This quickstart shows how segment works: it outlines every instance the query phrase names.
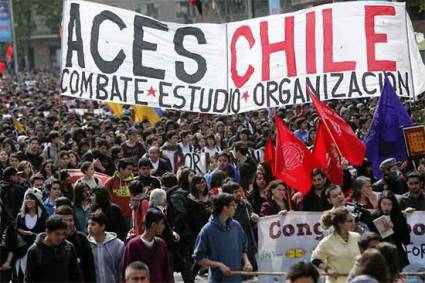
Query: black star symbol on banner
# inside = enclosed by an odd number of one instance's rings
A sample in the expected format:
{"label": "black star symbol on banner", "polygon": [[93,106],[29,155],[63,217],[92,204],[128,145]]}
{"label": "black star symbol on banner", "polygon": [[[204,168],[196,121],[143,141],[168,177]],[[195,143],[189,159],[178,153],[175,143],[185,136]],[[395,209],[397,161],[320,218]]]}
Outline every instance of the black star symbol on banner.
{"label": "black star symbol on banner", "polygon": [[151,86],[147,91],[147,96],[153,95],[151,96],[156,97],[156,90]]}
{"label": "black star symbol on banner", "polygon": [[242,99],[246,100],[245,101],[246,103],[249,97],[248,92],[249,91],[245,91],[244,93],[243,91]]}

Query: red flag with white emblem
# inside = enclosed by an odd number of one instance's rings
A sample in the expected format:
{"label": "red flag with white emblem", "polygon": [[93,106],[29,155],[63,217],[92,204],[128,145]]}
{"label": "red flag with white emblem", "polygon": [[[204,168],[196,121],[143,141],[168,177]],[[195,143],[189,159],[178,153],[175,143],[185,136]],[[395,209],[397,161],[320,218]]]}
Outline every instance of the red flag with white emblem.
{"label": "red flag with white emblem", "polygon": [[276,114],[275,118],[277,131],[276,138],[275,170],[275,176],[285,182],[290,187],[300,192],[304,195],[308,193],[311,187],[311,173],[313,169],[320,167],[320,164],[314,156],[300,140],[288,129],[280,118]]}

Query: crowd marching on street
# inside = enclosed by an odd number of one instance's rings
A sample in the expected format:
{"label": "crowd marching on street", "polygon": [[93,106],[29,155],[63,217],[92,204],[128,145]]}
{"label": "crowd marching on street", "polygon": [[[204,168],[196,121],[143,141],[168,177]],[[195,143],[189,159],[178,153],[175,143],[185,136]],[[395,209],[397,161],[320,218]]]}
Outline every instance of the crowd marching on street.
{"label": "crowd marching on street", "polygon": [[[383,176],[379,179],[374,178],[371,161],[366,159],[361,166],[353,166],[343,159],[343,181],[341,185],[331,184],[322,168],[315,168],[311,174],[311,189],[305,195],[293,190],[283,181],[274,177],[272,164],[266,160],[257,160],[252,152],[266,147],[268,138],[276,139],[274,114],[281,118],[300,141],[310,148],[314,145],[318,116],[312,104],[297,105],[276,109],[266,109],[230,116],[218,116],[186,112],[164,111],[157,123],[147,120],[136,123],[129,107],[120,118],[113,114],[107,106],[97,102],[67,98],[59,95],[57,78],[45,71],[1,80],[0,162],[1,172],[0,193],[1,197],[0,256],[1,282],[140,282],[174,282],[174,272],[180,273],[184,282],[194,282],[197,276],[208,276],[210,282],[236,282],[250,280],[250,276],[232,275],[232,271],[258,271],[255,255],[258,247],[257,226],[260,217],[279,214],[283,216],[297,211],[323,211],[321,225],[329,233],[313,251],[310,262],[300,262],[291,267],[287,277],[290,282],[318,282],[319,273],[328,273],[328,282],[347,282],[347,274],[352,282],[403,282],[400,272],[409,264],[404,246],[411,242],[405,216],[412,211],[425,210],[425,194],[424,185],[425,161],[423,157],[398,161],[394,158],[385,159],[379,167]],[[348,123],[360,140],[367,135],[378,99],[330,100],[328,105]],[[414,102],[402,101],[414,124],[423,124],[425,119],[425,101],[423,96]],[[184,155],[189,152],[207,153],[207,169],[205,175],[185,166]],[[390,237],[382,238],[372,221],[386,214],[391,220],[384,224],[395,231]],[[362,209],[362,213],[353,212],[354,207]]]}

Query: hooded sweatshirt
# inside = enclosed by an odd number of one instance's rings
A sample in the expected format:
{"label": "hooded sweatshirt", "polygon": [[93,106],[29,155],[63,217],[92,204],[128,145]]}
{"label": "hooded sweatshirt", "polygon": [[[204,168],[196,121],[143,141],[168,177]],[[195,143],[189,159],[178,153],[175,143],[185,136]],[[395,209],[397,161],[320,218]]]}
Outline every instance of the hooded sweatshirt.
{"label": "hooded sweatshirt", "polygon": [[[230,218],[224,227],[217,216],[212,216],[207,224],[203,227],[196,240],[193,257],[197,262],[205,258],[215,261],[222,262],[232,270],[242,270],[242,254],[248,252],[248,240],[239,222]],[[242,282],[242,276],[235,276],[225,277],[223,273],[217,268],[211,268],[208,277],[209,282]]]}
{"label": "hooded sweatshirt", "polygon": [[112,232],[105,232],[105,238],[103,243],[97,243],[95,239],[91,236],[88,237],[94,258],[95,267],[96,271],[96,282],[121,282],[121,273],[123,261],[124,249],[124,243],[119,239],[118,239],[116,234]]}
{"label": "hooded sweatshirt", "polygon": [[31,283],[34,282],[83,282],[83,278],[77,259],[75,250],[72,244],[65,239],[59,246],[53,247],[48,246],[42,241],[46,238],[46,233],[42,233],[37,236],[35,243],[29,248],[27,258],[27,266],[25,274],[25,282]]}

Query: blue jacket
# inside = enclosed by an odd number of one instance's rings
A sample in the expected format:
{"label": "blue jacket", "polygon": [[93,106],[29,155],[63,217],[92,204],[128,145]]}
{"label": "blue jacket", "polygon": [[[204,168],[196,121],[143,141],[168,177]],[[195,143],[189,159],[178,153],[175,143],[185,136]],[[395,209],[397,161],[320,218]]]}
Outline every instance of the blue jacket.
{"label": "blue jacket", "polygon": [[[229,171],[232,178],[236,180],[235,181],[239,183],[240,181],[240,175],[238,170],[231,164],[229,164]],[[211,178],[214,173],[220,169],[218,165],[216,168],[205,176],[207,184],[209,189],[211,189]]]}
{"label": "blue jacket", "polygon": [[[238,271],[242,270],[242,254],[248,252],[248,243],[247,238],[240,224],[235,220],[229,219],[224,227],[217,216],[212,216],[209,221],[201,230],[196,240],[193,257],[195,261],[199,261],[205,258],[223,263],[233,271]],[[209,277],[209,282],[242,282],[242,276],[235,276],[225,277],[223,273],[217,268],[210,268]]]}

